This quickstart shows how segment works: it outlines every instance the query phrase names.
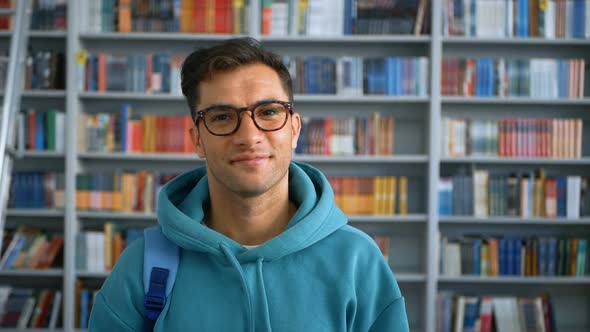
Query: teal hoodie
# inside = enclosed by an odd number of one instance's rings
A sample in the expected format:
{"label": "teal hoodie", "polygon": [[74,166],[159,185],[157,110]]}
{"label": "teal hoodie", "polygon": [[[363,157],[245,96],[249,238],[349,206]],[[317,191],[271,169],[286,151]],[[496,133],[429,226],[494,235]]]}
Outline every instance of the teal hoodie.
{"label": "teal hoodie", "polygon": [[[178,176],[162,188],[158,198],[157,211],[158,221],[165,236],[182,248],[176,280],[171,294],[155,326],[155,331],[342,331],[409,331],[404,300],[393,274],[373,240],[364,233],[348,225],[346,215],[335,205],[333,192],[327,180],[317,169],[305,164],[292,162],[289,171],[289,197],[298,207],[286,230],[278,236],[250,250],[231,239],[203,225],[203,206],[209,199],[208,184],[205,167]],[[144,243],[142,239],[134,242],[126,249],[96,297],[89,323],[90,331],[142,331],[144,290],[143,281],[143,259]]]}

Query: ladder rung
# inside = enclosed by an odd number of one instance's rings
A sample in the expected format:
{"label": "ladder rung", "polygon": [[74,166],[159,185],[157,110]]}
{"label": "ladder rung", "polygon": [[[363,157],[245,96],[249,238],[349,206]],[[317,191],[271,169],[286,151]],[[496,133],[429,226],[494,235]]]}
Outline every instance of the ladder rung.
{"label": "ladder rung", "polygon": [[4,8],[0,8],[0,16],[7,16],[14,15],[16,11],[13,9]]}

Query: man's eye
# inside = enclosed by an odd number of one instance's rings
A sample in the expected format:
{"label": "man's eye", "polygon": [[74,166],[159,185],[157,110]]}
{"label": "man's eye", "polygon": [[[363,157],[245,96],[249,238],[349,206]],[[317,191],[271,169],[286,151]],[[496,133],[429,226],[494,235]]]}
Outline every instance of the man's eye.
{"label": "man's eye", "polygon": [[232,118],[227,114],[218,114],[220,115],[216,115],[213,117],[213,121],[224,121],[229,120]]}
{"label": "man's eye", "polygon": [[260,115],[263,116],[270,116],[274,115],[278,113],[277,110],[270,108],[272,109],[265,109],[260,112]]}

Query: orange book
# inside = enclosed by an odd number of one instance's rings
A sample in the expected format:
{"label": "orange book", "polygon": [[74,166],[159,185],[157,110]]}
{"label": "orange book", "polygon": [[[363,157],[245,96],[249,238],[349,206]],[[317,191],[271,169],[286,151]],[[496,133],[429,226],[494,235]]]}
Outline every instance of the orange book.
{"label": "orange book", "polygon": [[393,155],[394,153],[394,142],[395,144],[394,135],[395,121],[393,117],[392,117],[388,119],[388,129],[387,133],[388,137],[387,147],[387,151],[386,151],[388,155]]}
{"label": "orange book", "polygon": [[182,134],[182,140],[183,144],[182,148],[182,152],[187,153],[195,153],[195,148],[192,142],[190,130],[193,126],[193,122],[190,116],[185,116],[182,121],[183,125]]}
{"label": "orange book", "polygon": [[125,246],[124,244],[124,240],[122,235],[121,232],[117,231],[114,235],[113,240],[113,259],[112,261],[113,267],[115,266],[120,256],[123,251]]}
{"label": "orange book", "polygon": [[180,24],[180,32],[184,33],[188,33],[192,32],[192,27],[193,23],[192,19],[193,7],[193,0],[181,0]]}
{"label": "orange book", "polygon": [[352,190],[351,177],[346,176],[341,178],[342,188],[342,204],[341,208],[346,215],[351,214],[351,204]]}
{"label": "orange book", "polygon": [[272,0],[263,0],[262,3],[262,35],[270,35],[271,33],[272,17]]}
{"label": "orange book", "polygon": [[118,0],[118,32],[131,32],[131,0]]}
{"label": "orange book", "polygon": [[117,172],[113,174],[112,202],[112,211],[120,212],[123,211],[123,205],[122,182],[122,177],[121,173]]}
{"label": "orange book", "polygon": [[389,200],[388,198],[389,204],[389,215],[395,215],[396,213],[396,194],[397,180],[395,176],[390,176],[390,181],[388,189],[388,194]]}
{"label": "orange book", "polygon": [[498,246],[498,241],[497,239],[490,238],[488,241],[489,251],[489,255],[490,261],[489,259],[490,267],[489,276],[497,276],[499,275]]}
{"label": "orange book", "polygon": [[369,177],[367,177],[366,179],[365,177],[366,189],[366,197],[367,195],[366,202],[365,213],[369,215],[374,215],[375,213],[374,204],[375,206],[374,199],[374,182],[373,178]]}
{"label": "orange book", "polygon": [[578,248],[578,239],[571,239],[570,242],[570,252],[569,250],[570,256],[569,260],[570,265],[568,271],[569,269],[569,276],[576,276],[577,272],[576,270],[577,266]]}
{"label": "orange book", "polygon": [[26,266],[30,269],[35,269],[40,268],[41,262],[43,257],[46,253],[50,247],[50,243],[51,242],[47,241],[46,237],[43,237],[42,242]]}
{"label": "orange book", "polygon": [[389,256],[390,238],[387,236],[375,236],[375,242],[376,242],[386,261],[389,262]]}
{"label": "orange book", "polygon": [[408,201],[407,190],[408,180],[406,176],[400,176],[399,179],[399,191],[398,189],[399,197],[399,214],[402,215],[407,215],[408,211]]}

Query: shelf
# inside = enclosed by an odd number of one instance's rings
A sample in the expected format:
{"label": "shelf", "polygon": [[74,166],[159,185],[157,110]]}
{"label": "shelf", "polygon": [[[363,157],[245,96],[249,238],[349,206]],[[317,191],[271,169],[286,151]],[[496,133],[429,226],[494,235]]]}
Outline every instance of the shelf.
{"label": "shelf", "polygon": [[50,209],[7,209],[7,217],[20,217],[43,218],[64,218],[64,211],[60,210]]}
{"label": "shelf", "polygon": [[142,220],[155,221],[157,216],[153,213],[141,213],[137,212],[129,213],[118,212],[102,211],[77,211],[76,213],[79,218],[96,219],[106,219],[110,220],[114,219],[121,220]]}
{"label": "shelf", "polygon": [[561,285],[573,284],[575,285],[586,284],[590,285],[590,277],[521,277],[515,276],[493,277],[468,276],[454,277],[448,277],[442,276],[438,278],[438,282],[451,283],[457,283],[461,284],[466,283],[500,284],[513,284],[536,285],[556,284]]}
{"label": "shelf", "polygon": [[[32,38],[44,38],[65,39],[67,35],[66,31],[62,30],[46,30],[48,31],[40,30],[31,30],[28,35]],[[12,31],[0,31],[0,37],[2,37],[7,38],[12,36]]]}
{"label": "shelf", "polygon": [[63,269],[48,269],[44,270],[22,269],[15,269],[11,270],[0,270],[0,278],[3,277],[37,277],[41,278],[46,277],[61,277],[63,274]]}
{"label": "shelf", "polygon": [[427,223],[427,216],[423,214],[410,214],[408,215],[379,216],[371,215],[352,215],[348,217],[349,222],[361,224],[362,223],[381,223],[386,224],[409,223]]}
{"label": "shelf", "polygon": [[428,163],[428,156],[424,155],[403,155],[381,156],[332,156],[310,155],[299,155],[295,154],[292,158],[296,161],[308,162],[335,163],[407,163]]}
{"label": "shelf", "polygon": [[590,217],[578,219],[552,218],[531,218],[509,217],[483,217],[461,216],[443,216],[445,217],[440,217],[439,224],[468,224],[472,225],[476,224],[485,225],[497,224],[522,225],[561,225],[565,226],[586,225],[590,225]]}
{"label": "shelf", "polygon": [[430,98],[426,96],[391,96],[369,95],[359,96],[333,95],[308,95],[296,94],[294,97],[294,103],[303,102],[311,102],[316,103],[320,102],[333,103],[407,103],[426,104],[430,102]]}
{"label": "shelf", "polygon": [[77,271],[76,274],[77,277],[82,278],[102,279],[106,279],[109,275],[109,272],[103,271],[105,272],[93,272],[81,271]]}
{"label": "shelf", "polygon": [[395,271],[394,270],[394,275],[397,282],[422,282],[426,281],[426,275],[421,273],[395,273]]}
{"label": "shelf", "polygon": [[197,154],[171,153],[129,153],[115,152],[111,153],[105,152],[87,152],[83,153],[79,153],[78,157],[82,159],[116,160],[147,161],[181,161],[192,162],[199,161],[204,163],[205,159],[199,158]]}
{"label": "shelf", "polygon": [[179,95],[173,95],[168,93],[156,94],[139,93],[131,92],[81,92],[77,94],[81,99],[115,100],[138,100],[161,101],[183,101],[185,96]]}
{"label": "shelf", "polygon": [[276,43],[278,42],[293,43],[360,43],[364,44],[369,43],[430,43],[430,36],[398,35],[343,35],[341,36],[261,36],[259,40],[263,43]]}
{"label": "shelf", "polygon": [[557,39],[535,38],[493,38],[453,36],[449,37],[443,37],[442,42],[449,45],[458,44],[485,45],[491,45],[495,46],[502,45],[515,45],[522,46],[520,45],[535,46],[549,46],[553,47],[558,46],[590,46],[590,39]]}
{"label": "shelf", "polygon": [[83,40],[97,40],[120,41],[124,42],[133,41],[156,41],[160,42],[165,41],[221,41],[231,38],[245,37],[247,35],[235,34],[200,34],[192,33],[162,32],[149,32],[109,33],[102,32],[100,33],[90,33],[86,32],[84,33],[80,33],[79,37]]}
{"label": "shelf", "polygon": [[498,104],[507,105],[578,105],[590,105],[590,98],[586,97],[586,98],[569,99],[563,98],[544,98],[522,97],[476,97],[454,96],[441,96],[441,102],[444,104],[491,104],[500,105]]}
{"label": "shelf", "polygon": [[522,158],[500,157],[485,157],[453,157],[451,158],[447,157],[439,159],[441,163],[474,163],[497,164],[523,164],[546,165],[590,165],[590,157],[585,157],[578,159],[561,159],[539,158]]}
{"label": "shelf", "polygon": [[[368,215],[355,215],[349,216],[349,221],[353,223],[425,223],[427,219],[427,216],[422,214],[410,214],[408,215],[380,216]],[[147,220],[151,221],[156,219],[156,215],[152,213],[141,213],[137,212],[129,213],[102,211],[77,211],[77,217],[91,219],[106,219],[110,220],[114,219],[121,220]]]}
{"label": "shelf", "polygon": [[[32,159],[58,159],[65,158],[65,153],[63,152],[47,151],[24,151],[23,155],[22,156],[23,158]],[[18,153],[18,150],[15,150],[16,153]]]}
{"label": "shelf", "polygon": [[[67,93],[63,90],[26,90],[22,92],[22,97],[25,98],[45,99],[50,98],[65,98]],[[0,93],[0,97],[4,97],[4,91],[3,91],[1,92]]]}
{"label": "shelf", "polygon": [[[333,163],[390,163],[394,164],[401,163],[424,163],[428,162],[428,156],[424,155],[405,155],[383,156],[336,156],[294,155],[293,160],[297,161],[308,162]],[[184,161],[189,162],[205,162],[205,159],[200,158],[195,154],[173,153],[127,153],[115,152],[111,153],[95,152],[85,152],[77,154],[80,159],[95,159],[143,161],[175,161],[180,162]]]}
{"label": "shelf", "polygon": [[[56,329],[42,328],[28,328],[24,329],[10,328],[0,328],[0,332],[60,332],[64,331],[64,330],[60,328]],[[88,330],[83,330],[86,331]]]}
{"label": "shelf", "polygon": [[[302,102],[325,103],[406,103],[427,104],[431,100],[426,96],[382,96],[372,95],[362,96],[328,95],[308,95],[296,94],[294,97],[294,103]],[[77,95],[82,99],[97,100],[138,100],[161,101],[184,101],[184,96],[180,95],[174,95],[166,93],[158,94],[153,94],[130,92],[110,92],[81,92]]]}

